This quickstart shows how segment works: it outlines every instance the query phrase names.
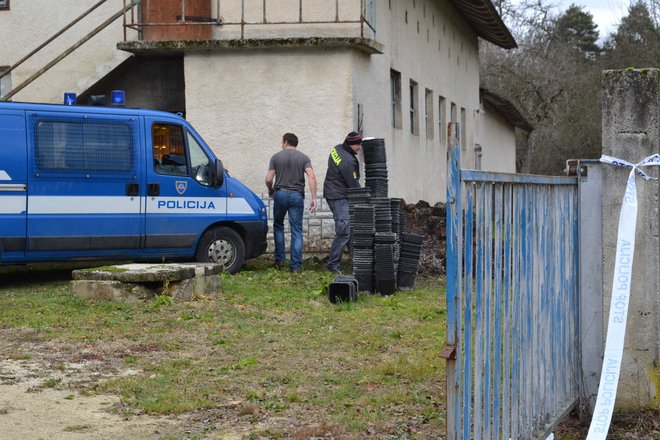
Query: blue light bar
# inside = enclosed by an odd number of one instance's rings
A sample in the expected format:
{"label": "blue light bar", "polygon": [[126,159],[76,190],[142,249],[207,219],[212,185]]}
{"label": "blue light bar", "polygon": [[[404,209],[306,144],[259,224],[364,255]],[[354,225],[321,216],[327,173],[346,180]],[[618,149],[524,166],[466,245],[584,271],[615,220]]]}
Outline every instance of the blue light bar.
{"label": "blue light bar", "polygon": [[77,98],[76,93],[64,93],[64,104],[67,105],[75,105],[76,103]]}
{"label": "blue light bar", "polygon": [[117,106],[124,106],[125,104],[125,91],[121,90],[112,90],[111,93],[111,101],[112,105]]}

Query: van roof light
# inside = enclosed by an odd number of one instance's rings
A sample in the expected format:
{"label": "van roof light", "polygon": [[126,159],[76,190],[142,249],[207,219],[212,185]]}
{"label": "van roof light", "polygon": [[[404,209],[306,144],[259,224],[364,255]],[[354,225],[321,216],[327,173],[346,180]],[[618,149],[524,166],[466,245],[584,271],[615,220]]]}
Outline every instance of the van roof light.
{"label": "van roof light", "polygon": [[124,106],[125,104],[125,91],[121,90],[112,90],[111,95],[111,104],[114,106]]}
{"label": "van roof light", "polygon": [[64,104],[67,105],[75,105],[77,100],[76,93],[67,92],[65,93],[64,94]]}

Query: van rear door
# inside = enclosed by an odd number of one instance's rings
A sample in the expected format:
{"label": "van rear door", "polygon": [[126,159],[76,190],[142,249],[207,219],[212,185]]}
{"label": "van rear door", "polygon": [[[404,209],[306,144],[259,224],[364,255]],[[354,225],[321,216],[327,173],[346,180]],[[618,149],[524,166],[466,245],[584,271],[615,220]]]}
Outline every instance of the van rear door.
{"label": "van rear door", "polygon": [[24,257],[26,232],[27,180],[27,154],[24,111],[2,109],[0,113],[0,261],[5,262],[18,261]]}
{"label": "van rear door", "polygon": [[207,228],[215,223],[226,219],[227,191],[225,185],[217,189],[211,186],[211,169],[214,165],[215,158],[209,151],[197,134],[179,119],[145,117],[147,139],[146,144],[147,169],[146,238],[145,243],[146,253],[166,250],[168,254],[193,256],[198,239]]}
{"label": "van rear door", "polygon": [[27,234],[28,232],[28,255],[31,260],[105,256],[128,257],[139,255],[143,230],[141,201],[139,184],[143,177],[139,123],[139,118],[131,116],[95,113],[62,112],[35,112],[28,115],[28,137],[30,149]]}

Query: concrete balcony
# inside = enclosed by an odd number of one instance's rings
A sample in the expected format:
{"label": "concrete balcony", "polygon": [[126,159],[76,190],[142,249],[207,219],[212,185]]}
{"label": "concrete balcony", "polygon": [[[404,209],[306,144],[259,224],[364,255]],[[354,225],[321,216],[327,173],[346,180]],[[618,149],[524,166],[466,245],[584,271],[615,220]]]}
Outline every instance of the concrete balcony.
{"label": "concrete balcony", "polygon": [[190,51],[303,47],[352,47],[370,54],[382,53],[382,46],[376,39],[374,0],[164,0],[142,0],[137,13],[133,11],[125,21],[126,28],[137,32],[137,39],[126,40],[117,45],[118,49],[145,56],[158,56],[179,54]]}

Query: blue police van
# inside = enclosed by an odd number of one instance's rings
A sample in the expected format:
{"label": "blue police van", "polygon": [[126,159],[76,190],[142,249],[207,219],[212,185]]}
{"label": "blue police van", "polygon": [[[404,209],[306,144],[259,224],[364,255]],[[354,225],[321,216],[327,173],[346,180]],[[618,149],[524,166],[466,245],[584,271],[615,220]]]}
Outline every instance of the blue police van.
{"label": "blue police van", "polygon": [[172,113],[128,108],[0,102],[0,264],[89,259],[153,260],[184,259],[220,263],[230,274],[239,271],[245,260],[261,255],[266,250],[267,218],[266,208],[260,198],[240,182],[229,176],[206,143],[185,119]]}

